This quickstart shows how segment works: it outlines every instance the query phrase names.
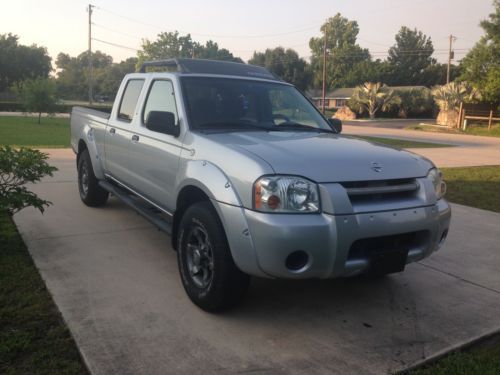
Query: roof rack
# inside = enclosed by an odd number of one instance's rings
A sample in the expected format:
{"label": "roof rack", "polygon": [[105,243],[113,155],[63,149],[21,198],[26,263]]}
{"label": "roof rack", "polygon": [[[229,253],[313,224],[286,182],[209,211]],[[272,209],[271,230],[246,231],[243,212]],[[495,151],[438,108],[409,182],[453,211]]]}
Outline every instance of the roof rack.
{"label": "roof rack", "polygon": [[161,60],[149,61],[142,63],[142,64],[139,71],[141,73],[145,73],[147,68],[150,67],[176,67],[178,72],[179,71],[183,71],[182,67],[179,63],[178,59],[168,59],[164,60]]}
{"label": "roof rack", "polygon": [[178,58],[171,59],[144,62],[141,66],[139,72],[141,73],[145,73],[148,67],[162,67],[175,68],[176,71],[180,73],[190,73],[222,75],[240,76],[267,79],[277,81],[282,81],[282,79],[262,67],[258,66],[241,63],[217,60]]}

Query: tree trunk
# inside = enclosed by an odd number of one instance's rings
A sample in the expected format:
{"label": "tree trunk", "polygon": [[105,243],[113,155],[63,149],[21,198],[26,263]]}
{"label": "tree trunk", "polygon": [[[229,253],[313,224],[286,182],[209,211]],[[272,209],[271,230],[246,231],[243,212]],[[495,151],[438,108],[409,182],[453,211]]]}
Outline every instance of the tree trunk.
{"label": "tree trunk", "polygon": [[375,111],[370,111],[369,114],[370,119],[373,119],[371,120],[375,119]]}
{"label": "tree trunk", "polygon": [[41,124],[41,112],[39,112],[38,119],[38,124]]}

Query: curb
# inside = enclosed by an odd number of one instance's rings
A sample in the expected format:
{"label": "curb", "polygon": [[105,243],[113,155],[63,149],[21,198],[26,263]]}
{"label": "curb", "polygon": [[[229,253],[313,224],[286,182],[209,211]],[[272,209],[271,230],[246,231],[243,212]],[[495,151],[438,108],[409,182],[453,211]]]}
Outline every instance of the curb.
{"label": "curb", "polygon": [[454,353],[463,351],[468,349],[474,346],[495,336],[500,334],[500,328],[493,331],[479,336],[472,339],[472,340],[463,342],[455,345],[447,349],[444,349],[422,360],[415,362],[409,366],[403,369],[395,371],[395,374],[409,374],[409,372],[420,368],[434,363],[443,358],[449,355]]}

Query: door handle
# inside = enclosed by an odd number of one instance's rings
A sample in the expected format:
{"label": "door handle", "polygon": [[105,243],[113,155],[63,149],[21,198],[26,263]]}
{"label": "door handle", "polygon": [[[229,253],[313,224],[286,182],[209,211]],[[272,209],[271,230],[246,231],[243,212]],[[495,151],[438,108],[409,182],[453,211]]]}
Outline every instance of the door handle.
{"label": "door handle", "polygon": [[132,142],[138,142],[139,140],[139,136],[137,135],[132,135],[132,139],[131,137]]}
{"label": "door handle", "polygon": [[109,132],[112,134],[115,134],[116,130],[115,128],[110,128]]}

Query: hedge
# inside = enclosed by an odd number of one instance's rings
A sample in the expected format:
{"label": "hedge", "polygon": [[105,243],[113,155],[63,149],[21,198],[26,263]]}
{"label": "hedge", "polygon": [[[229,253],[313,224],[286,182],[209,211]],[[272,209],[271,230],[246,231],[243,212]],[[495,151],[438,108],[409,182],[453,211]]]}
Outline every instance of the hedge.
{"label": "hedge", "polygon": [[[0,112],[23,112],[24,109],[22,104],[18,102],[0,101]],[[57,104],[55,108],[54,112],[59,113],[70,113],[72,108],[76,105],[61,104]],[[111,106],[95,105],[89,106],[91,105],[80,105],[87,108],[88,108],[105,112],[111,112]]]}

